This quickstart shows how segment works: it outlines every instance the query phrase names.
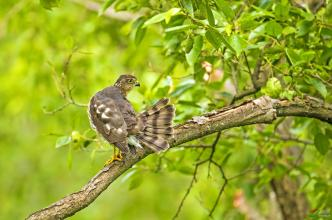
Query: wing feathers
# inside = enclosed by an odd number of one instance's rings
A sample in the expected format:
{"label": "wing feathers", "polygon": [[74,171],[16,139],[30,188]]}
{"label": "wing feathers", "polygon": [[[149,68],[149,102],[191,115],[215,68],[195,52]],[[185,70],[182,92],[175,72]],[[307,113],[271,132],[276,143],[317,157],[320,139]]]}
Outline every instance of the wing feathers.
{"label": "wing feathers", "polygon": [[158,152],[164,150],[168,149],[169,147],[169,145],[167,141],[160,137],[156,136],[148,136],[143,134],[138,137],[142,144],[147,147],[154,151]]}
{"label": "wing feathers", "polygon": [[169,98],[163,98],[154,105],[149,109],[144,112],[140,115],[140,119],[144,125],[144,129],[138,137],[142,144],[151,149],[158,152],[169,148],[169,144],[166,139],[173,137],[172,121],[175,114],[175,110],[174,106],[169,104]]}

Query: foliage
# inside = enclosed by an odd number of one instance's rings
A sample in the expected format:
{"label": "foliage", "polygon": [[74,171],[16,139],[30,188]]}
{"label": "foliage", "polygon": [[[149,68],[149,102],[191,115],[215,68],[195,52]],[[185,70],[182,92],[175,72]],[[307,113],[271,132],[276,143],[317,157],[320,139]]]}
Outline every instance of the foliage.
{"label": "foliage", "polygon": [[[0,11],[1,100],[0,105],[0,167],[4,174],[0,178],[0,217],[7,219],[22,219],[31,212],[48,204],[83,185],[103,164],[112,154],[112,148],[90,129],[85,106],[93,93],[114,82],[120,72],[134,72],[143,86],[128,95],[136,110],[140,111],[162,97],[168,96],[176,106],[176,124],[197,115],[241,101],[236,98],[242,93],[252,89],[255,97],[266,95],[276,98],[294,100],[310,95],[327,103],[332,103],[332,1],[328,2],[316,12],[284,0],[240,1],[213,0],[199,1],[195,0],[163,1],[105,0],[96,11],[87,4],[80,4],[75,1],[24,0],[3,2]],[[332,127],[326,123],[306,118],[294,118],[287,124],[284,119],[270,125],[259,125],[242,127],[223,132],[212,156],[223,169],[229,181],[213,214],[218,219],[245,219],[246,214],[235,204],[237,196],[241,195],[260,214],[268,218],[272,204],[266,196],[271,191],[270,180],[288,176],[301,182],[298,192],[303,192],[313,210],[327,210],[332,208],[331,165],[331,149]],[[110,189],[88,208],[75,215],[72,219],[168,219],[174,215],[194,173],[196,161],[210,157],[215,134],[186,145],[208,145],[208,148],[178,148],[159,155],[150,156],[125,174]],[[215,203],[218,192],[224,181],[217,167],[206,163],[198,168],[197,179],[179,215],[179,219],[203,219],[207,217]],[[111,7],[131,14],[118,20],[108,17],[107,10]],[[287,149],[296,149],[297,155],[289,154]]]}

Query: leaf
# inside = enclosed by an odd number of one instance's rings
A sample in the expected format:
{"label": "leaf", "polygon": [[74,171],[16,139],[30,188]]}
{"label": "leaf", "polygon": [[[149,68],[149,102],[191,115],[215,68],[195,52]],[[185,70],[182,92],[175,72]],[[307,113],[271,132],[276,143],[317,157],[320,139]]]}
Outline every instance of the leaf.
{"label": "leaf", "polygon": [[165,32],[169,33],[167,32],[179,32],[187,30],[191,28],[194,28],[195,26],[191,24],[186,24],[177,26],[173,27],[167,28],[166,27]]}
{"label": "leaf", "polygon": [[241,30],[245,31],[248,30],[252,30],[258,26],[259,25],[259,21],[258,23],[254,18],[250,17],[243,17],[243,19],[242,17],[240,21],[239,19],[239,23]]}
{"label": "leaf", "polygon": [[125,183],[127,181],[136,173],[137,173],[137,169],[134,168],[132,169],[123,176],[121,180],[121,183]]}
{"label": "leaf", "polygon": [[329,2],[326,7],[324,15],[324,19],[327,20],[327,24],[328,23],[332,22],[332,1],[329,1]]}
{"label": "leaf", "polygon": [[129,185],[129,190],[131,190],[135,189],[139,187],[143,181],[143,180],[142,176],[138,175],[135,175],[131,181]]}
{"label": "leaf", "polygon": [[287,20],[289,16],[289,6],[288,4],[286,5],[278,3],[278,5],[277,3],[274,9],[276,18],[279,20]]}
{"label": "leaf", "polygon": [[167,23],[169,22],[171,17],[179,13],[182,10],[179,8],[173,8],[168,11],[160,14],[158,14],[149,19],[144,23],[143,28],[144,28],[152,24],[158,23],[165,20],[166,24]]}
{"label": "leaf", "polygon": [[308,83],[312,85],[313,85],[314,88],[321,94],[324,99],[326,98],[327,94],[327,90],[325,84],[320,80],[316,78],[311,77],[307,77],[306,76],[305,81]]}
{"label": "leaf", "polygon": [[56,143],[55,148],[59,148],[67,145],[70,143],[71,143],[72,139],[71,136],[61,136],[63,137],[59,137],[56,141]]}
{"label": "leaf", "polygon": [[192,15],[193,15],[194,11],[192,1],[190,0],[181,0],[181,2],[184,8]]}
{"label": "leaf", "polygon": [[208,30],[205,34],[206,39],[212,44],[215,49],[219,49],[221,46],[221,40],[219,38],[218,32],[215,32],[211,30]]}
{"label": "leaf", "polygon": [[190,52],[186,54],[186,59],[189,65],[192,66],[195,64],[199,56],[203,46],[203,40],[202,36],[196,36],[194,39],[194,43],[192,48]]}
{"label": "leaf", "polygon": [[282,26],[278,23],[275,21],[270,21],[266,24],[265,28],[265,32],[270,35],[276,37],[280,36],[282,33]]}
{"label": "leaf", "polygon": [[280,96],[281,98],[285,98],[289,100],[292,100],[295,95],[295,91],[289,90],[283,90],[285,91],[281,92]]}
{"label": "leaf", "polygon": [[262,93],[263,93],[273,98],[277,98],[281,92],[282,91],[282,87],[280,81],[275,77],[271,77],[273,78],[269,78],[267,82],[265,87],[263,88],[262,89]]}
{"label": "leaf", "polygon": [[244,50],[247,46],[248,45],[246,41],[241,37],[237,35],[233,35],[228,39],[230,40],[228,40],[232,48],[234,48],[235,51],[237,56],[239,56]]}
{"label": "leaf", "polygon": [[176,168],[177,170],[178,171],[183,174],[190,175],[192,175],[194,172],[194,168],[191,166],[186,165],[182,165]]}
{"label": "leaf", "polygon": [[215,26],[215,21],[213,13],[209,5],[207,0],[206,1],[206,12],[209,24],[212,26]]}
{"label": "leaf", "polygon": [[98,14],[99,16],[103,14],[116,0],[105,0],[105,1]]}
{"label": "leaf", "polygon": [[233,10],[228,2],[223,0],[215,0],[215,2],[217,6],[221,11],[224,15],[228,21],[232,21],[235,17],[235,14]]}
{"label": "leaf", "polygon": [[40,4],[43,5],[41,6],[48,10],[52,10],[54,7],[58,7],[60,2],[60,0],[40,0]]}
{"label": "leaf", "polygon": [[284,28],[282,32],[282,34],[286,36],[287,35],[291,34],[296,33],[296,29],[294,27],[288,26]]}
{"label": "leaf", "polygon": [[177,97],[181,95],[191,88],[194,87],[195,84],[191,83],[186,84],[175,87],[177,88],[169,95],[172,97]]}
{"label": "leaf", "polygon": [[315,135],[314,140],[314,144],[317,150],[323,155],[324,155],[328,152],[329,148],[329,142],[328,137],[327,137],[323,134],[321,133],[319,133]]}
{"label": "leaf", "polygon": [[303,20],[299,22],[298,21],[297,26],[298,30],[297,35],[299,36],[303,36],[309,33],[314,23],[314,21]]}
{"label": "leaf", "polygon": [[311,50],[306,50],[305,52],[301,53],[301,60],[302,60],[306,63],[310,63],[315,57],[317,53],[315,51]]}
{"label": "leaf", "polygon": [[222,34],[217,31],[213,29],[209,29],[205,34],[206,39],[217,49],[219,49],[220,48],[222,43],[229,49],[235,52],[235,49],[230,45]]}
{"label": "leaf", "polygon": [[265,29],[266,23],[263,24],[257,27],[252,31],[250,33],[248,39],[251,40],[257,37],[261,36],[265,34]]}
{"label": "leaf", "polygon": [[288,58],[293,66],[295,66],[301,63],[301,59],[300,55],[297,54],[294,50],[290,48],[286,48],[285,50]]}
{"label": "leaf", "polygon": [[133,26],[132,26],[135,31],[134,38],[135,45],[139,45],[141,41],[142,41],[144,37],[146,32],[146,28],[143,28],[144,22],[145,22],[145,18],[143,17],[141,17],[137,19],[133,24]]}

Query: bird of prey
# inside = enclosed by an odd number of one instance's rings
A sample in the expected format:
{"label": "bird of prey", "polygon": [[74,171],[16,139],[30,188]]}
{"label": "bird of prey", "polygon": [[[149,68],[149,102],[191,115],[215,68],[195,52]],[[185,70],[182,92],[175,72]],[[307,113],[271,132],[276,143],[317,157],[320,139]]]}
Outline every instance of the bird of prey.
{"label": "bird of prey", "polygon": [[119,148],[121,152],[116,159],[122,159],[121,153],[126,156],[136,153],[135,147],[142,147],[142,145],[156,152],[162,151],[170,148],[167,139],[173,136],[172,120],[173,120],[175,110],[173,105],[169,105],[169,98],[164,98],[162,99],[142,113],[138,114],[135,112],[131,104],[126,97],[129,91],[135,87],[140,85],[135,76],[131,75],[121,75],[117,80],[113,86],[110,86],[96,93],[90,100],[88,112],[89,117],[92,128],[102,135],[108,142]]}

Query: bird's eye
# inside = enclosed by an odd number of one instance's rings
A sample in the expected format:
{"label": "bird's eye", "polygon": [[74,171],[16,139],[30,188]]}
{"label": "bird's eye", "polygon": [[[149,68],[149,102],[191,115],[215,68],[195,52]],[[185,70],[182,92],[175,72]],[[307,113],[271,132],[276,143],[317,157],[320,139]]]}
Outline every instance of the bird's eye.
{"label": "bird's eye", "polygon": [[133,79],[129,79],[128,82],[129,83],[133,83],[134,82]]}

